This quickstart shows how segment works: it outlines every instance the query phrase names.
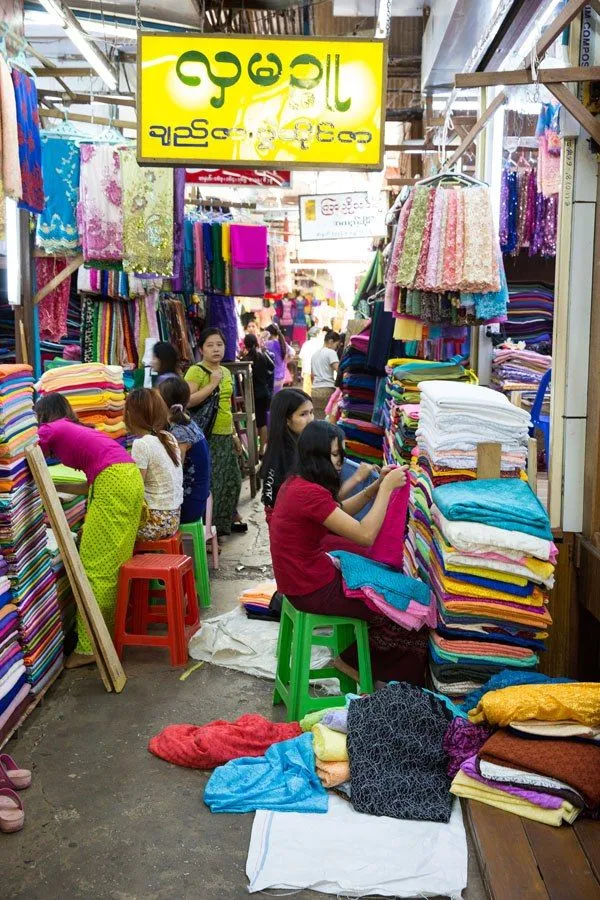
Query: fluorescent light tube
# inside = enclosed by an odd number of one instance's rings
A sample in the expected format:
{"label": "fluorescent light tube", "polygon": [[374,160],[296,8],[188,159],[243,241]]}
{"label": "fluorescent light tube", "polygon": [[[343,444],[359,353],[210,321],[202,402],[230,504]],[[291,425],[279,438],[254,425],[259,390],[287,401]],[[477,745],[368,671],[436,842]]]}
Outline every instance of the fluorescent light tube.
{"label": "fluorescent light tube", "polygon": [[17,203],[14,199],[7,197],[5,201],[6,220],[5,224],[6,240],[6,266],[8,303],[13,306],[21,306],[21,282],[20,259],[20,238],[19,215]]}
{"label": "fluorescent light tube", "polygon": [[78,49],[86,60],[102,79],[110,90],[116,89],[117,83],[116,75],[109,62],[104,55],[86,35],[79,22],[70,10],[57,0],[38,0],[57,24],[65,30],[69,38]]}

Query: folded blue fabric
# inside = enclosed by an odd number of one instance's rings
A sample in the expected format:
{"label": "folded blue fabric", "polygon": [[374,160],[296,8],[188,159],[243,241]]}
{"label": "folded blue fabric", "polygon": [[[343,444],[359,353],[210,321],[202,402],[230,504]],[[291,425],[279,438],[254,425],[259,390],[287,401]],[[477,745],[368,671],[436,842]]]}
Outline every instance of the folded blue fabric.
{"label": "folded blue fabric", "polygon": [[462,521],[475,522],[509,530],[519,531],[547,540],[553,540],[547,512],[528,484],[516,478],[485,479],[468,482],[456,482],[443,485],[434,489],[433,494],[434,502],[445,518],[451,521]]}
{"label": "folded blue fabric", "polygon": [[460,707],[467,713],[476,707],[483,696],[488,692],[502,689],[511,686],[527,684],[552,684],[571,683],[571,679],[560,677],[550,677],[537,672],[519,672],[509,669],[505,669],[490,678],[486,683],[466,696]]}
{"label": "folded blue fabric", "polygon": [[205,787],[204,801],[212,812],[244,813],[261,809],[288,812],[313,813],[326,813],[328,809],[328,795],[316,773],[312,733],[306,733],[297,738],[274,744],[268,749],[264,757],[245,757],[233,760],[216,769]]}
{"label": "folded blue fabric", "polygon": [[406,610],[411,600],[415,601],[425,606],[430,606],[430,589],[426,584],[376,561],[345,551],[331,551],[330,556],[340,561],[343,579],[352,590],[359,590],[366,586],[370,587],[383,596],[385,600],[397,609]]}

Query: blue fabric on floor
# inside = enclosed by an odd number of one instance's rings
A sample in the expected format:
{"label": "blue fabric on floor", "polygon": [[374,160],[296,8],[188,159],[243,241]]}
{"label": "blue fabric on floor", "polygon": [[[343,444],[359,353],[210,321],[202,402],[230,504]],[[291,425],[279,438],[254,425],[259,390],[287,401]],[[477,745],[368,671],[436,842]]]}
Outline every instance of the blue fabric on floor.
{"label": "blue fabric on floor", "polygon": [[297,738],[274,744],[267,751],[264,757],[257,758],[245,757],[228,762],[214,771],[205,788],[204,801],[212,812],[244,813],[260,809],[286,812],[315,813],[326,813],[328,809],[328,795],[316,773],[312,733],[306,733]]}
{"label": "blue fabric on floor", "polygon": [[426,584],[387,566],[364,557],[345,551],[330,551],[330,556],[340,561],[343,579],[352,590],[359,590],[365,586],[373,588],[377,593],[382,595],[388,603],[398,609],[406,610],[411,599],[425,606],[429,606],[431,597],[429,588]]}
{"label": "blue fabric on floor", "polygon": [[553,540],[547,512],[528,484],[516,478],[485,479],[468,482],[458,482],[446,484],[434,489],[433,494],[434,502],[445,518],[451,521],[463,521],[474,522],[533,535],[546,540]]}
{"label": "blue fabric on floor", "polygon": [[519,672],[506,669],[494,675],[482,686],[466,696],[460,707],[467,713],[476,707],[482,697],[488,692],[516,685],[531,684],[552,684],[571,683],[571,679],[560,677],[551,677],[535,672]]}

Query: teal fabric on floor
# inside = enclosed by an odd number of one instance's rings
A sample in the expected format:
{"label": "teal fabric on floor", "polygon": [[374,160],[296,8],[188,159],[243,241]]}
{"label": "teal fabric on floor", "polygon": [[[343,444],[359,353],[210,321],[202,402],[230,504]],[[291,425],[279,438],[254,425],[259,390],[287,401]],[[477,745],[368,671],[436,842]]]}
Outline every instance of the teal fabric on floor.
{"label": "teal fabric on floor", "polygon": [[451,521],[468,521],[520,532],[536,536],[545,540],[553,540],[547,512],[528,484],[516,478],[504,478],[451,483],[435,488],[433,492],[433,501],[445,518]]}
{"label": "teal fabric on floor", "polygon": [[260,809],[267,810],[310,813],[326,813],[328,808],[328,795],[316,773],[312,733],[306,733],[297,738],[275,744],[268,749],[264,757],[257,758],[245,757],[231,761],[215,770],[205,788],[204,801],[212,812],[244,813]]}
{"label": "teal fabric on floor", "polygon": [[400,610],[406,610],[411,600],[419,603],[424,606],[429,606],[431,600],[429,587],[423,583],[383,564],[346,551],[330,551],[329,555],[339,561],[343,578],[348,587],[353,590],[359,590],[366,586],[370,587],[379,594],[391,605]]}

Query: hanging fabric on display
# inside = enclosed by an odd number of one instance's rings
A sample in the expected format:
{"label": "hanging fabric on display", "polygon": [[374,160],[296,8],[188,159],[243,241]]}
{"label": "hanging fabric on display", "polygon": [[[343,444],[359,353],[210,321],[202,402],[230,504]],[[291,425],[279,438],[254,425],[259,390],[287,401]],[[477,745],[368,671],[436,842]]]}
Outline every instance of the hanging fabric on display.
{"label": "hanging fabric on display", "polygon": [[173,290],[178,293],[184,291],[184,225],[185,203],[185,168],[175,168],[173,172],[173,189],[174,193],[173,214],[173,277],[172,282]]}
{"label": "hanging fabric on display", "polygon": [[18,131],[15,94],[9,67],[5,59],[0,54],[0,123],[1,133],[0,137],[1,159],[0,176],[1,180],[0,199],[0,238],[4,238],[5,228],[5,196],[15,200],[20,200],[22,196],[22,185],[19,152]]}
{"label": "hanging fabric on display", "polygon": [[121,261],[123,255],[123,200],[121,163],[118,149],[109,144],[82,144],[80,148],[81,169],[80,180],[80,198],[78,206],[78,223],[85,262]]}
{"label": "hanging fabric on display", "polygon": [[35,214],[41,213],[44,207],[44,186],[42,172],[42,161],[37,91],[34,79],[14,67],[12,71],[18,129],[19,154],[22,188],[22,196],[19,202],[19,207]]}
{"label": "hanging fabric on display", "polygon": [[[59,341],[67,335],[67,315],[69,303],[70,287],[70,279],[66,278],[38,303],[40,335],[42,340],[49,339],[55,341]],[[37,289],[40,290],[67,267],[67,259],[55,257],[44,258],[36,257],[35,262],[36,271]]]}
{"label": "hanging fabric on display", "polygon": [[173,176],[171,170],[137,166],[135,148],[122,148],[121,155],[123,194],[123,267],[126,272],[159,275],[170,277],[173,273]]}
{"label": "hanging fabric on display", "polygon": [[45,204],[37,224],[36,242],[46,253],[53,254],[67,253],[76,251],[80,245],[79,231],[77,221],[77,205],[79,197],[80,171],[80,152],[78,144],[74,140],[42,133],[42,166],[45,196]]}

